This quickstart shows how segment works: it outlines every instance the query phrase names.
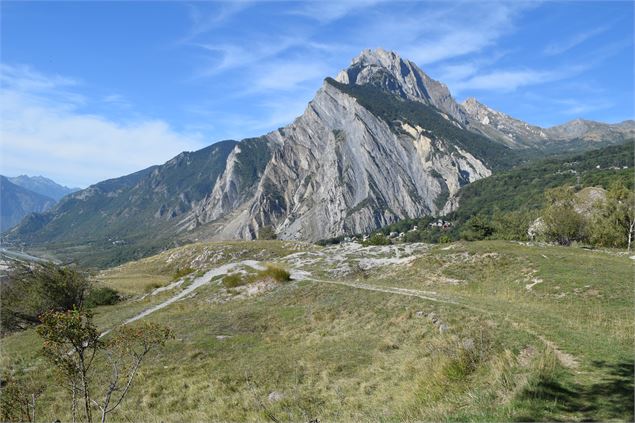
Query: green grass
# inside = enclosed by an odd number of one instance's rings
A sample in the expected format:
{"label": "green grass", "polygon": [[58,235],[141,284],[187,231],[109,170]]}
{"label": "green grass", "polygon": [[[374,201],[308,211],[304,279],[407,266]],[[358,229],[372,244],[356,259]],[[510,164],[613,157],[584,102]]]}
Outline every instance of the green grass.
{"label": "green grass", "polygon": [[222,281],[223,285],[227,288],[232,288],[246,284],[247,282],[240,273],[233,273],[233,274],[229,274],[224,277],[223,277]]}
{"label": "green grass", "polygon": [[[453,244],[422,248],[414,260],[400,264],[342,271],[344,264],[388,254],[391,247],[371,247],[353,252],[339,263],[342,252],[298,243],[261,241],[189,245],[99,274],[106,285],[130,294],[128,301],[96,309],[96,322],[104,330],[171,296],[177,291],[139,298],[152,275],[167,275],[162,281],[167,284],[176,268],[192,267],[197,272],[248,258],[290,269],[302,268],[317,279],[434,291],[438,298],[454,299],[458,304],[434,302],[419,298],[305,280],[289,281],[252,296],[226,296],[223,276],[196,290],[196,295],[147,316],[146,320],[168,324],[176,334],[160,354],[146,363],[129,396],[112,419],[117,421],[266,420],[270,414],[280,421],[418,421],[632,420],[633,400],[633,301],[632,260],[616,251],[599,251],[495,241]],[[39,356],[39,340],[31,330],[2,339],[2,365],[37,370],[46,381],[53,376],[49,367]],[[58,389],[48,389],[41,401],[40,415],[43,419],[68,418],[63,395]],[[260,272],[245,267],[241,280],[256,280]],[[443,333],[427,316],[433,312],[449,329]],[[558,353],[574,357],[577,367],[566,367]],[[268,401],[274,391],[282,396],[278,401]],[[543,280],[527,290],[534,277]],[[311,258],[300,265],[298,257]]]}

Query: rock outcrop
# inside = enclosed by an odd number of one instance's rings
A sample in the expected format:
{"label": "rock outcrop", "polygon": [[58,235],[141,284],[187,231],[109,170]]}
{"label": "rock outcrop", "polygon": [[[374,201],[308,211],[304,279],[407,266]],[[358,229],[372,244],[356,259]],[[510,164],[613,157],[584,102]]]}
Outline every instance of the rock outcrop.
{"label": "rock outcrop", "polygon": [[[226,168],[211,193],[184,222],[189,228],[216,221],[217,230],[209,235],[216,239],[255,238],[262,226],[273,226],[281,239],[317,240],[346,234],[367,232],[400,219],[436,213],[462,185],[492,174],[486,164],[469,152],[427,129],[406,120],[390,123],[365,108],[356,98],[326,80],[302,115],[290,125],[268,134],[260,140],[272,154],[270,159],[251,187],[241,183],[239,170],[241,143],[229,157]],[[438,119],[448,126],[461,126],[455,115],[462,119],[461,112],[444,85],[432,80],[410,62],[405,62],[393,53],[380,50],[374,52],[365,51],[353,61],[352,66],[338,75],[338,82],[347,85],[370,85],[386,96],[395,96],[436,107],[424,112],[438,115]]]}

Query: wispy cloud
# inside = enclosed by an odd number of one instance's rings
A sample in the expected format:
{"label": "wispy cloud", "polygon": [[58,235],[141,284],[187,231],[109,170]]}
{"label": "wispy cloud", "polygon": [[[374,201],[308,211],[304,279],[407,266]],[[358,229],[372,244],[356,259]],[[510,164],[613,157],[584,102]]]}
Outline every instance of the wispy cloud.
{"label": "wispy cloud", "polygon": [[187,4],[188,12],[190,23],[188,31],[178,42],[187,42],[199,36],[208,32],[226,22],[231,18],[250,7],[253,3],[253,0],[236,0],[229,2],[214,2]]}
{"label": "wispy cloud", "polygon": [[358,12],[363,9],[379,4],[383,0],[341,0],[339,1],[315,1],[298,3],[295,8],[291,9],[290,14],[298,15],[324,23],[332,22],[342,18],[354,12]]}
{"label": "wispy cloud", "polygon": [[43,174],[69,186],[83,186],[105,179],[136,171],[147,166],[164,162],[181,151],[201,148],[203,144],[200,135],[180,133],[161,120],[147,119],[128,122],[117,122],[102,116],[81,112],[81,104],[75,100],[80,96],[67,89],[76,85],[75,80],[59,76],[48,76],[23,66],[11,66],[4,64],[0,73],[3,87],[0,97],[0,110],[2,117],[0,132],[1,140],[1,166],[3,174]]}
{"label": "wispy cloud", "polygon": [[120,94],[110,94],[105,96],[100,100],[104,103],[124,109],[128,109],[132,107],[132,104],[128,101],[126,97]]}
{"label": "wispy cloud", "polygon": [[602,26],[586,31],[578,33],[562,41],[550,44],[545,48],[544,53],[549,56],[558,55],[574,48],[588,40],[607,31],[611,27],[607,25],[608,26]]}
{"label": "wispy cloud", "polygon": [[557,99],[553,101],[559,105],[560,114],[578,117],[591,112],[608,109],[614,106],[613,102],[603,98],[582,99],[567,98],[569,99]]}
{"label": "wispy cloud", "polygon": [[208,59],[208,63],[198,69],[195,73],[197,77],[212,76],[224,71],[255,65],[267,59],[271,58],[292,47],[304,44],[304,39],[293,37],[277,37],[275,38],[266,38],[251,42],[247,47],[244,43],[240,44],[232,44],[228,43],[220,44],[210,44],[200,43],[195,45],[212,54]]}
{"label": "wispy cloud", "polygon": [[511,92],[523,87],[533,85],[543,84],[568,78],[582,71],[583,67],[573,66],[565,69],[540,70],[532,69],[506,70],[495,70],[490,72],[478,74],[456,83],[452,88],[457,91],[470,90],[482,90],[502,92]]}

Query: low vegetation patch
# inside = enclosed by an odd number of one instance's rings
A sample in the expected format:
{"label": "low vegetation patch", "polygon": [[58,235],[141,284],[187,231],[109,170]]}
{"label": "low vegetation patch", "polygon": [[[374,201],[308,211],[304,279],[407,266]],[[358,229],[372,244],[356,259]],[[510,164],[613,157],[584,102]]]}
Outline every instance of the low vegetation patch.
{"label": "low vegetation patch", "polygon": [[184,267],[182,268],[177,268],[174,274],[173,275],[173,280],[177,280],[194,272],[196,270],[190,267]]}
{"label": "low vegetation patch", "polygon": [[222,284],[227,288],[234,288],[238,286],[245,285],[247,282],[243,276],[239,273],[232,273],[234,274],[229,274],[222,278]]}
{"label": "low vegetation patch", "polygon": [[285,269],[279,266],[272,264],[267,264],[265,269],[260,271],[256,275],[256,280],[268,279],[266,278],[272,279],[277,282],[286,282],[291,280],[291,276],[289,272]]}
{"label": "low vegetation patch", "polygon": [[90,290],[85,300],[86,306],[91,307],[101,306],[108,305],[113,305],[117,303],[121,300],[121,297],[117,291],[111,288],[107,287],[98,287]]}

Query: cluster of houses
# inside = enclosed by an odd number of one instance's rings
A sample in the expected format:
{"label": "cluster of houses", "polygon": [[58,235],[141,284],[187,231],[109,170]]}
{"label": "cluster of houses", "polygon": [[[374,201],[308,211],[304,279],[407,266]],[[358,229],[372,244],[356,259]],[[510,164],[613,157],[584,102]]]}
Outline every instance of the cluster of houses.
{"label": "cluster of houses", "polygon": [[[438,219],[432,222],[427,226],[434,228],[439,228],[443,230],[447,230],[453,227],[452,222],[446,221],[442,219]],[[342,242],[346,243],[351,242],[368,241],[370,237],[370,234],[365,234],[360,237],[356,236],[347,236],[342,239]],[[403,239],[407,233],[403,232],[399,232],[393,231],[388,234],[388,238],[393,239]],[[419,227],[416,225],[406,232],[415,232],[419,230]]]}
{"label": "cluster of houses", "polygon": [[452,223],[448,221],[446,221],[442,219],[439,219],[435,221],[430,223],[429,226],[432,227],[436,227],[444,229],[448,229],[452,227]]}

